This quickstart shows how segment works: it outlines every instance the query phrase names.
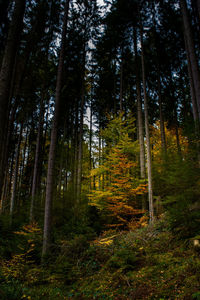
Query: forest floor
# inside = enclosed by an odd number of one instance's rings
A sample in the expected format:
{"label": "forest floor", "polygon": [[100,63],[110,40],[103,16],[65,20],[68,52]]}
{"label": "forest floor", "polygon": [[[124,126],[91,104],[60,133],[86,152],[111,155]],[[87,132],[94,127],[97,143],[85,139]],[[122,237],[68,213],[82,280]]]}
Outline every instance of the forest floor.
{"label": "forest floor", "polygon": [[41,265],[39,258],[41,247],[41,230],[35,225],[28,225],[18,232],[10,232],[1,226],[0,261],[1,265],[0,274],[0,299],[5,300],[34,299],[32,300],[47,299],[57,300],[62,299],[157,299],[200,299],[200,250],[198,246],[194,247],[192,239],[181,239],[167,230],[165,222],[161,220],[154,226],[149,226],[129,232],[117,232],[113,230],[106,231],[102,235],[95,239],[83,234],[75,235],[73,239],[60,241],[59,247],[55,247],[53,256],[46,259],[46,263]]}

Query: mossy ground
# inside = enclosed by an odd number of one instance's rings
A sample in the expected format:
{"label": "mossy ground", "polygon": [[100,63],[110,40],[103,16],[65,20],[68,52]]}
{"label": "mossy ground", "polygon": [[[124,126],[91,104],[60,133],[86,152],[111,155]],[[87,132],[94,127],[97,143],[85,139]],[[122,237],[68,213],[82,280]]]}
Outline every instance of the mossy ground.
{"label": "mossy ground", "polygon": [[73,239],[60,242],[59,249],[55,250],[55,256],[50,258],[43,267],[37,260],[37,241],[34,245],[33,239],[29,241],[26,251],[17,254],[6,260],[2,255],[1,262],[0,299],[8,300],[17,299],[34,299],[34,300],[45,299],[139,299],[200,299],[200,249],[193,246],[191,239],[183,240],[179,239],[167,230],[165,224],[158,222],[154,227],[150,226],[134,231],[124,232],[107,231],[99,237],[88,241],[87,235],[76,235]]}

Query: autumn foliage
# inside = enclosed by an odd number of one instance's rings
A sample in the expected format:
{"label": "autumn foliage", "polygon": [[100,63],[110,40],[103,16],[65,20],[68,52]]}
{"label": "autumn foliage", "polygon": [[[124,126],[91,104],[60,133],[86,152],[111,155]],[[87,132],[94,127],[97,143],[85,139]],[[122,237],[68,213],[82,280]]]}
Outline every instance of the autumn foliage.
{"label": "autumn foliage", "polygon": [[[138,150],[137,142],[133,141],[130,136],[130,132],[133,132],[133,123],[132,126],[123,121],[123,115],[110,122],[108,126],[104,132],[102,132],[102,136],[106,135],[108,142],[105,150],[105,154],[103,159],[103,163],[96,168],[92,170],[91,175],[97,179],[96,189],[92,189],[89,195],[90,205],[96,206],[100,210],[107,214],[110,218],[109,227],[129,227],[134,228],[139,225],[139,221],[145,212],[141,206],[141,196],[147,193],[147,185],[143,180],[139,179],[138,164],[137,156]],[[101,180],[101,185],[97,184]]]}

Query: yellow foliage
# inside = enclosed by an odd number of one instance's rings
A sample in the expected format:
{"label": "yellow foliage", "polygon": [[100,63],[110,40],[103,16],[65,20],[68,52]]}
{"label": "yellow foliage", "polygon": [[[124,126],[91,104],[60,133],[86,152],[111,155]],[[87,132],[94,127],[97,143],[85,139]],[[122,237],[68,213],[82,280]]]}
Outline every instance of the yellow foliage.
{"label": "yellow foliage", "polygon": [[[151,127],[151,138],[152,152],[153,160],[159,163],[160,162],[162,161],[162,147],[160,133],[160,125],[158,121],[154,126]],[[172,156],[178,152],[177,144],[177,140],[176,133],[174,128],[168,129],[166,122],[165,124],[165,134],[167,149],[167,154]],[[188,147],[189,145],[187,137],[183,136],[181,127],[178,130],[180,148],[183,156],[188,153]]]}

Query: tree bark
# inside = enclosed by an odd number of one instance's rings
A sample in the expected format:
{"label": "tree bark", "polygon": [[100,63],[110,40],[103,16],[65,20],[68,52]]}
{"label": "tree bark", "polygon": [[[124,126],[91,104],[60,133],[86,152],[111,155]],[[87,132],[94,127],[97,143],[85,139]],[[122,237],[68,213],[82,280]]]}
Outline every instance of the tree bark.
{"label": "tree bark", "polygon": [[188,54],[189,54],[188,48],[187,41],[184,33],[184,37],[185,43],[186,53],[188,64],[187,63],[189,79],[190,87],[190,91],[192,103],[193,119],[194,117],[195,126],[197,125],[199,118],[198,108],[197,105],[195,91],[193,77],[192,73],[191,62]]}
{"label": "tree bark", "polygon": [[123,57],[121,58],[120,71],[120,113],[124,112],[123,111]]}
{"label": "tree bark", "polygon": [[146,87],[146,78],[145,69],[144,58],[143,39],[143,34],[142,25],[140,25],[140,30],[141,48],[141,52],[142,72],[143,86],[144,100],[144,104],[145,124],[146,139],[147,151],[147,163],[148,183],[148,191],[149,207],[150,223],[151,225],[154,221],[154,216],[153,197],[152,177],[152,169],[151,154],[150,137],[149,130],[148,111],[148,105]]}
{"label": "tree bark", "polygon": [[42,135],[43,131],[44,115],[44,95],[42,95],[40,105],[40,109],[39,120],[37,137],[36,144],[35,157],[34,166],[33,177],[31,194],[31,198],[30,215],[30,222],[33,222],[34,218],[34,210],[35,198],[38,188],[38,176],[40,157],[41,151]]}
{"label": "tree bark", "polygon": [[183,20],[184,30],[186,42],[187,48],[186,46],[186,50],[188,53],[188,59],[190,60],[192,73],[193,83],[194,83],[195,97],[197,102],[199,118],[200,118],[200,77],[198,64],[196,55],[195,50],[194,41],[192,35],[192,31],[188,13],[187,9],[187,5],[185,0],[180,0],[180,4]]}
{"label": "tree bark", "polygon": [[70,0],[66,0],[64,17],[62,31],[61,45],[59,59],[57,75],[56,87],[55,102],[55,108],[51,134],[51,141],[50,146],[48,163],[47,180],[46,192],[45,207],[44,224],[43,241],[42,258],[48,253],[50,249],[51,235],[51,211],[53,195],[53,177],[55,161],[56,147],[57,138],[58,130],[59,110],[60,106],[60,99],[62,83],[62,79],[64,59],[65,45],[67,26],[69,8],[69,4]]}
{"label": "tree bark", "polygon": [[159,62],[157,67],[158,71],[158,78],[157,76],[158,84],[158,97],[159,109],[160,125],[161,142],[161,145],[163,153],[165,154],[167,153],[167,149],[165,133],[165,128],[163,114],[162,100],[161,85],[160,75],[160,71]]}
{"label": "tree bark", "polygon": [[9,97],[11,85],[11,81],[15,59],[18,47],[23,24],[23,19],[25,8],[26,0],[15,0],[15,6],[9,30],[1,68],[0,75],[0,196],[3,182],[4,172],[5,167],[3,154],[5,154],[4,149],[6,142],[6,137],[9,109]]}
{"label": "tree bark", "polygon": [[80,120],[80,126],[79,137],[78,150],[78,154],[77,171],[77,204],[81,203],[80,202],[81,192],[81,188],[82,170],[82,158],[83,140],[83,123],[84,105],[84,100],[85,96],[84,91],[84,82],[83,85],[82,90],[81,103]]}
{"label": "tree bark", "polygon": [[[90,161],[90,172],[92,169],[92,145],[93,131],[92,127],[93,123],[93,110],[92,101],[91,99],[90,106],[90,128],[89,141],[89,145]],[[90,176],[90,189],[92,189],[92,179]]]}
{"label": "tree bark", "polygon": [[15,160],[15,167],[13,181],[13,185],[11,197],[10,206],[10,225],[12,225],[12,221],[13,217],[15,203],[16,193],[17,188],[18,174],[19,159],[20,153],[20,148],[21,144],[22,134],[23,125],[21,125],[20,131],[19,135],[18,140],[16,151]]}
{"label": "tree bark", "polygon": [[[200,23],[200,0],[196,0],[197,2],[197,6],[199,19],[199,23]],[[199,24],[199,25],[200,25],[200,24]]]}
{"label": "tree bark", "polygon": [[141,178],[145,179],[145,159],[144,140],[144,135],[143,122],[142,109],[141,92],[141,88],[139,75],[138,60],[137,41],[137,34],[135,30],[134,31],[134,43],[135,61],[136,81],[137,101],[137,109],[138,129],[138,133],[140,149],[140,174]]}

